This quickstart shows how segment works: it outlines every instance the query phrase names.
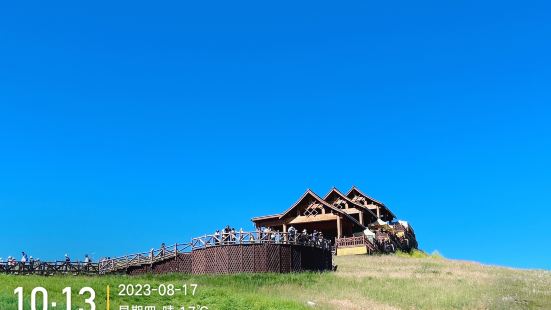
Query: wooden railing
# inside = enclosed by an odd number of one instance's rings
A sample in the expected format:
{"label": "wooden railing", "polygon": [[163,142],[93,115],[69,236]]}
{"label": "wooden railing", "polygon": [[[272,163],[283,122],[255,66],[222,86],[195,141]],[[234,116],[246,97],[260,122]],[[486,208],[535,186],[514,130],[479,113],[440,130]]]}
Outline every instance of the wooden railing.
{"label": "wooden railing", "polygon": [[[395,223],[390,226],[395,230],[395,234],[389,234],[390,239],[399,249],[407,251],[412,248],[417,248],[417,243],[416,239],[415,234],[411,225],[406,228],[406,227],[399,223]],[[404,233],[400,236],[399,233]]]}
{"label": "wooden railing", "polygon": [[355,236],[351,237],[346,237],[336,238],[335,244],[337,248],[342,247],[350,247],[361,246],[365,245],[366,241],[369,242],[365,236]]}
{"label": "wooden railing", "polygon": [[[365,235],[359,236],[335,238],[335,247],[338,252],[338,248],[365,246],[370,250],[370,253],[376,252],[387,253],[395,252],[397,250],[408,251],[412,248],[418,247],[414,235],[410,234],[410,230],[399,224],[391,226],[392,230],[383,231],[383,230],[376,231],[373,241],[370,241]],[[402,231],[402,237],[397,235]]]}
{"label": "wooden railing", "polygon": [[103,274],[125,269],[134,266],[139,266],[145,264],[151,264],[169,259],[181,254],[189,253],[194,250],[217,246],[257,244],[290,244],[308,246],[326,249],[331,249],[331,241],[321,238],[314,238],[309,235],[299,233],[265,232],[253,231],[255,232],[244,232],[226,233],[206,235],[192,239],[190,243],[177,244],[145,252],[100,260],[99,265],[99,273]]}
{"label": "wooden railing", "polygon": [[192,248],[191,243],[181,244],[176,243],[176,244],[158,248],[160,249],[153,249],[149,251],[112,258],[101,259],[99,263],[99,272],[104,273],[127,268],[131,266],[136,266],[146,264],[151,264],[171,258],[183,253],[189,253]]}
{"label": "wooden railing", "polygon": [[48,262],[36,261],[34,262],[26,262],[28,263],[16,262],[12,263],[8,262],[4,262],[0,263],[0,273],[19,274],[38,274],[42,275],[65,274],[99,274],[99,263],[85,262],[74,262],[58,261]]}
{"label": "wooden railing", "polygon": [[[264,232],[255,231],[251,232],[244,232],[226,233],[206,235],[192,239],[190,243],[179,243],[144,252],[112,258],[102,259],[97,263],[54,261],[55,262],[11,263],[4,262],[0,263],[0,272],[15,274],[42,274],[46,275],[58,273],[75,274],[103,274],[120,270],[124,270],[129,267],[155,263],[175,257],[180,254],[190,253],[194,250],[218,246],[257,244],[289,244],[316,247],[331,250],[332,246],[329,240],[299,233]],[[416,246],[415,236],[406,229],[406,245],[402,244],[403,241],[391,233],[377,232],[374,242],[369,241],[365,236],[339,238],[335,239],[335,248],[365,245],[375,252],[384,252],[395,251],[397,247],[410,247],[410,240]]]}
{"label": "wooden railing", "polygon": [[374,243],[368,239],[365,235],[360,236],[346,237],[336,238],[335,243],[336,250],[338,251],[339,248],[353,247],[364,246],[369,250],[369,253],[378,252],[379,250],[375,243]]}

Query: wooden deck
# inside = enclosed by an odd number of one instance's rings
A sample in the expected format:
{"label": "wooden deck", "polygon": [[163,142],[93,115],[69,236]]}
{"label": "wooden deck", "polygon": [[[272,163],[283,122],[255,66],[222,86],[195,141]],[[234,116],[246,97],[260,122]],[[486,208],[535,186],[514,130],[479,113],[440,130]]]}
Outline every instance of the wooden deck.
{"label": "wooden deck", "polygon": [[[401,251],[408,252],[417,247],[417,242],[412,229],[408,229],[398,223],[389,225],[389,231],[376,231],[375,236],[371,242],[365,235],[359,236],[336,238],[335,241],[335,251],[337,255],[372,254],[381,253],[392,253],[399,250]],[[341,250],[339,254],[339,249]]]}

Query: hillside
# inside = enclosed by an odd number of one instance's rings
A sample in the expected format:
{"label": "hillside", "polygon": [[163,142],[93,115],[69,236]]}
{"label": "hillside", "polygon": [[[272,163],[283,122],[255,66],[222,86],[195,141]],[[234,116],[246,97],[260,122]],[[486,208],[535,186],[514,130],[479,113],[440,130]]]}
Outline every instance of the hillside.
{"label": "hillside", "polygon": [[[0,275],[0,309],[5,310],[17,309],[14,288],[22,285],[25,290],[26,309],[30,309],[28,303],[31,289],[40,284],[48,289],[49,300],[58,301],[56,309],[64,309],[62,289],[67,286],[73,287],[73,308],[84,306],[83,298],[78,296],[79,287],[88,286],[95,288],[97,309],[106,309],[106,285],[111,287],[111,309],[119,309],[119,305],[157,305],[159,310],[164,305],[205,305],[213,309],[427,309],[551,309],[551,271],[521,270],[483,265],[475,263],[449,260],[436,257],[415,258],[403,256],[352,256],[334,258],[339,270],[333,273],[271,274],[250,274],[219,276],[196,276],[175,274],[162,276],[128,277],[123,276],[91,277],[58,276],[52,277]],[[119,297],[117,286],[122,283],[148,283],[155,287],[162,283],[173,283],[180,286],[185,283],[198,283],[196,297],[184,296],[180,293],[171,298],[157,296],[141,297]]]}

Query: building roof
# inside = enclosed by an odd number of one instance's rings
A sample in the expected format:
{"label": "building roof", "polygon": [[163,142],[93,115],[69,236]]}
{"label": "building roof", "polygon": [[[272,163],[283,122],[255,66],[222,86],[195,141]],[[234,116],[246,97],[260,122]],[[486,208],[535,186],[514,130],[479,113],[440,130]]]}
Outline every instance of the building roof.
{"label": "building roof", "polygon": [[327,200],[332,193],[334,193],[348,202],[348,203],[353,205],[353,206],[371,214],[374,218],[377,218],[376,214],[374,213],[369,209],[367,207],[352,201],[352,200],[345,195],[341,192],[335,187],[333,187],[325,196],[323,199],[324,201],[328,201]]}
{"label": "building roof", "polygon": [[334,186],[323,199],[311,190],[307,189],[305,192],[295,203],[282,213],[275,214],[255,217],[251,219],[253,222],[265,220],[280,220],[300,204],[306,197],[311,196],[321,204],[339,214],[359,226],[365,229],[366,226],[359,223],[359,221],[344,211],[330,204],[326,200],[330,195],[334,193],[345,200],[354,207],[366,212],[377,218],[376,214],[367,207],[351,200],[351,195],[355,193],[366,198],[374,204],[379,206],[394,218],[396,217],[381,201],[376,200],[362,192],[357,187],[353,186],[346,195],[341,192]]}
{"label": "building roof", "polygon": [[388,211],[392,217],[397,218],[395,214],[383,203],[367,195],[357,188],[358,187],[353,186],[348,192],[346,195],[346,196],[350,196],[350,194],[354,191],[355,191],[362,196],[370,200],[381,207]]}
{"label": "building roof", "polygon": [[306,191],[293,205],[280,215],[279,219],[283,218],[286,215],[295,208],[296,208],[299,203],[303,201],[306,197],[311,196],[318,201],[318,202],[334,211],[342,215],[351,221],[355,224],[365,229],[366,227],[358,222],[357,220],[350,215],[343,211],[331,205],[324,200],[308,188]]}
{"label": "building roof", "polygon": [[259,220],[269,219],[274,218],[278,218],[278,220],[281,215],[281,213],[279,214],[268,215],[262,216],[254,217],[253,216],[252,221]]}

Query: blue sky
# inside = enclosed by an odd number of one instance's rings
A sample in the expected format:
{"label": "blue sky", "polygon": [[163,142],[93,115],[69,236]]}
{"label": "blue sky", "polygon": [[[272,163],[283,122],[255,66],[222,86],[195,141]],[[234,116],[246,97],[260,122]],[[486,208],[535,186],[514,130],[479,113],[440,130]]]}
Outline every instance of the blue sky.
{"label": "blue sky", "polygon": [[0,256],[17,255],[23,250],[43,259],[56,259],[69,252],[75,259],[92,252],[95,258],[144,251],[163,242],[182,242],[230,223],[235,227],[252,228],[250,217],[283,211],[309,187],[322,196],[334,185],[343,191],[354,185],[387,204],[399,217],[412,222],[423,250],[437,250],[447,257],[518,267],[551,269],[551,248],[549,244],[550,197],[551,35],[548,3],[470,1],[459,4],[408,1],[388,3],[362,1],[345,3],[307,2],[216,2],[188,4],[180,2],[153,3],[132,1],[113,3],[3,3],[0,12],[0,210],[2,214]]}

